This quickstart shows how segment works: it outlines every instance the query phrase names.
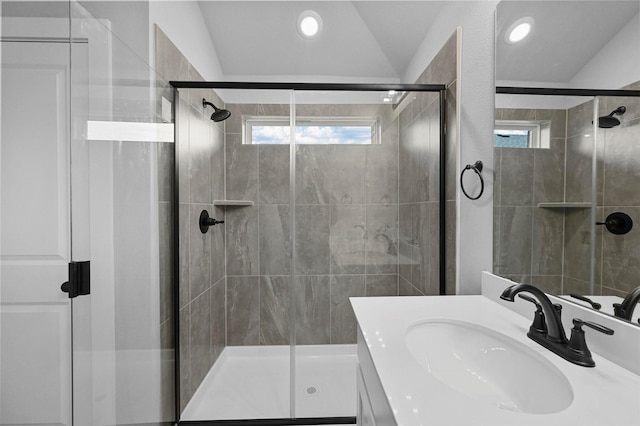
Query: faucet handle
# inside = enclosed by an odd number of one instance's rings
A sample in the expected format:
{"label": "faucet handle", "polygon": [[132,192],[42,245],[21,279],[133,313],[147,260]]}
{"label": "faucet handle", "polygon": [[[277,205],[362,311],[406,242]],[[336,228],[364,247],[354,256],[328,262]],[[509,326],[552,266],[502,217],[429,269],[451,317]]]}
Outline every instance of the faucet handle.
{"label": "faucet handle", "polygon": [[542,307],[535,299],[526,295],[521,294],[517,295],[524,300],[533,303],[536,307],[536,312],[534,313],[534,317],[532,325],[530,327],[530,332],[534,331],[535,332],[545,334],[547,333],[546,321]]}
{"label": "faucet handle", "polygon": [[608,335],[612,335],[614,334],[614,330],[605,326],[589,321],[584,321],[580,319],[574,317],[573,321],[574,327],[578,327],[579,328],[584,325],[589,327],[595,330]]}
{"label": "faucet handle", "polygon": [[602,306],[600,303],[595,302],[589,298],[580,294],[570,293],[570,297],[589,303],[593,309],[598,310],[600,310]]}
{"label": "faucet handle", "polygon": [[582,326],[587,326],[593,329],[608,335],[614,335],[614,330],[599,324],[592,322],[574,318],[573,321],[574,326],[571,331],[571,337],[568,344],[568,349],[574,353],[580,361],[579,365],[590,367],[594,367],[595,363],[587,346],[583,329],[582,331]]}

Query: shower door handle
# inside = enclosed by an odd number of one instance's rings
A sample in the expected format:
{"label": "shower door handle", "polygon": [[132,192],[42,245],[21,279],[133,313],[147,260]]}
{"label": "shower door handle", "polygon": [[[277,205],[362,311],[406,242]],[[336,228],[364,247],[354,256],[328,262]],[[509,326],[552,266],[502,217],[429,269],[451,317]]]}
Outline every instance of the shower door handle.
{"label": "shower door handle", "polygon": [[74,298],[81,295],[86,295],[90,294],[90,261],[83,261],[77,262],[71,261],[68,266],[69,275],[69,280],[65,282],[61,285],[61,291],[68,293],[68,298]]}

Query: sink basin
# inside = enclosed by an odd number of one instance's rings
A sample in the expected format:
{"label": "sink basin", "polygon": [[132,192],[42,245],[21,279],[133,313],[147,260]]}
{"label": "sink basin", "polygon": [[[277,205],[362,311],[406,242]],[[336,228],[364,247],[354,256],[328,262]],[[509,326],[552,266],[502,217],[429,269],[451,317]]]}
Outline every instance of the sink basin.
{"label": "sink basin", "polygon": [[573,390],[565,376],[549,361],[525,345],[503,334],[468,322],[451,320],[434,320],[415,324],[408,329],[405,341],[407,347],[412,355],[428,374],[449,387],[467,396],[501,409],[532,414],[552,414],[566,409],[573,402]]}

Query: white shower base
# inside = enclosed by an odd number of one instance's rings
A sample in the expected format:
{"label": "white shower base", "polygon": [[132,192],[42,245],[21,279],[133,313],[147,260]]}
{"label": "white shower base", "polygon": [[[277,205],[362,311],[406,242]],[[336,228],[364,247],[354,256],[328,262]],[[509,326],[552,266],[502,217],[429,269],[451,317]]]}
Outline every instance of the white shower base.
{"label": "white shower base", "polygon": [[[291,417],[289,392],[290,384],[290,346],[237,346],[226,348],[210,370],[181,415],[181,420],[207,420],[285,418]],[[295,418],[356,416],[356,345],[306,345],[296,347]]]}

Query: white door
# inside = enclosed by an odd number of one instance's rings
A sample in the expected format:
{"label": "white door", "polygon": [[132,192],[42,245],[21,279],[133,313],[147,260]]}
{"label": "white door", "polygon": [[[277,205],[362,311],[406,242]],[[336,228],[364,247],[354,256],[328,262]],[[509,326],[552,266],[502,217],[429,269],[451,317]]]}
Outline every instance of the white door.
{"label": "white door", "polygon": [[71,319],[69,298],[59,287],[67,280],[68,264],[71,259],[69,171],[69,44],[43,41],[19,42],[2,41],[1,201],[1,292],[0,297],[1,307],[1,389],[0,424],[28,424],[71,425]]}

